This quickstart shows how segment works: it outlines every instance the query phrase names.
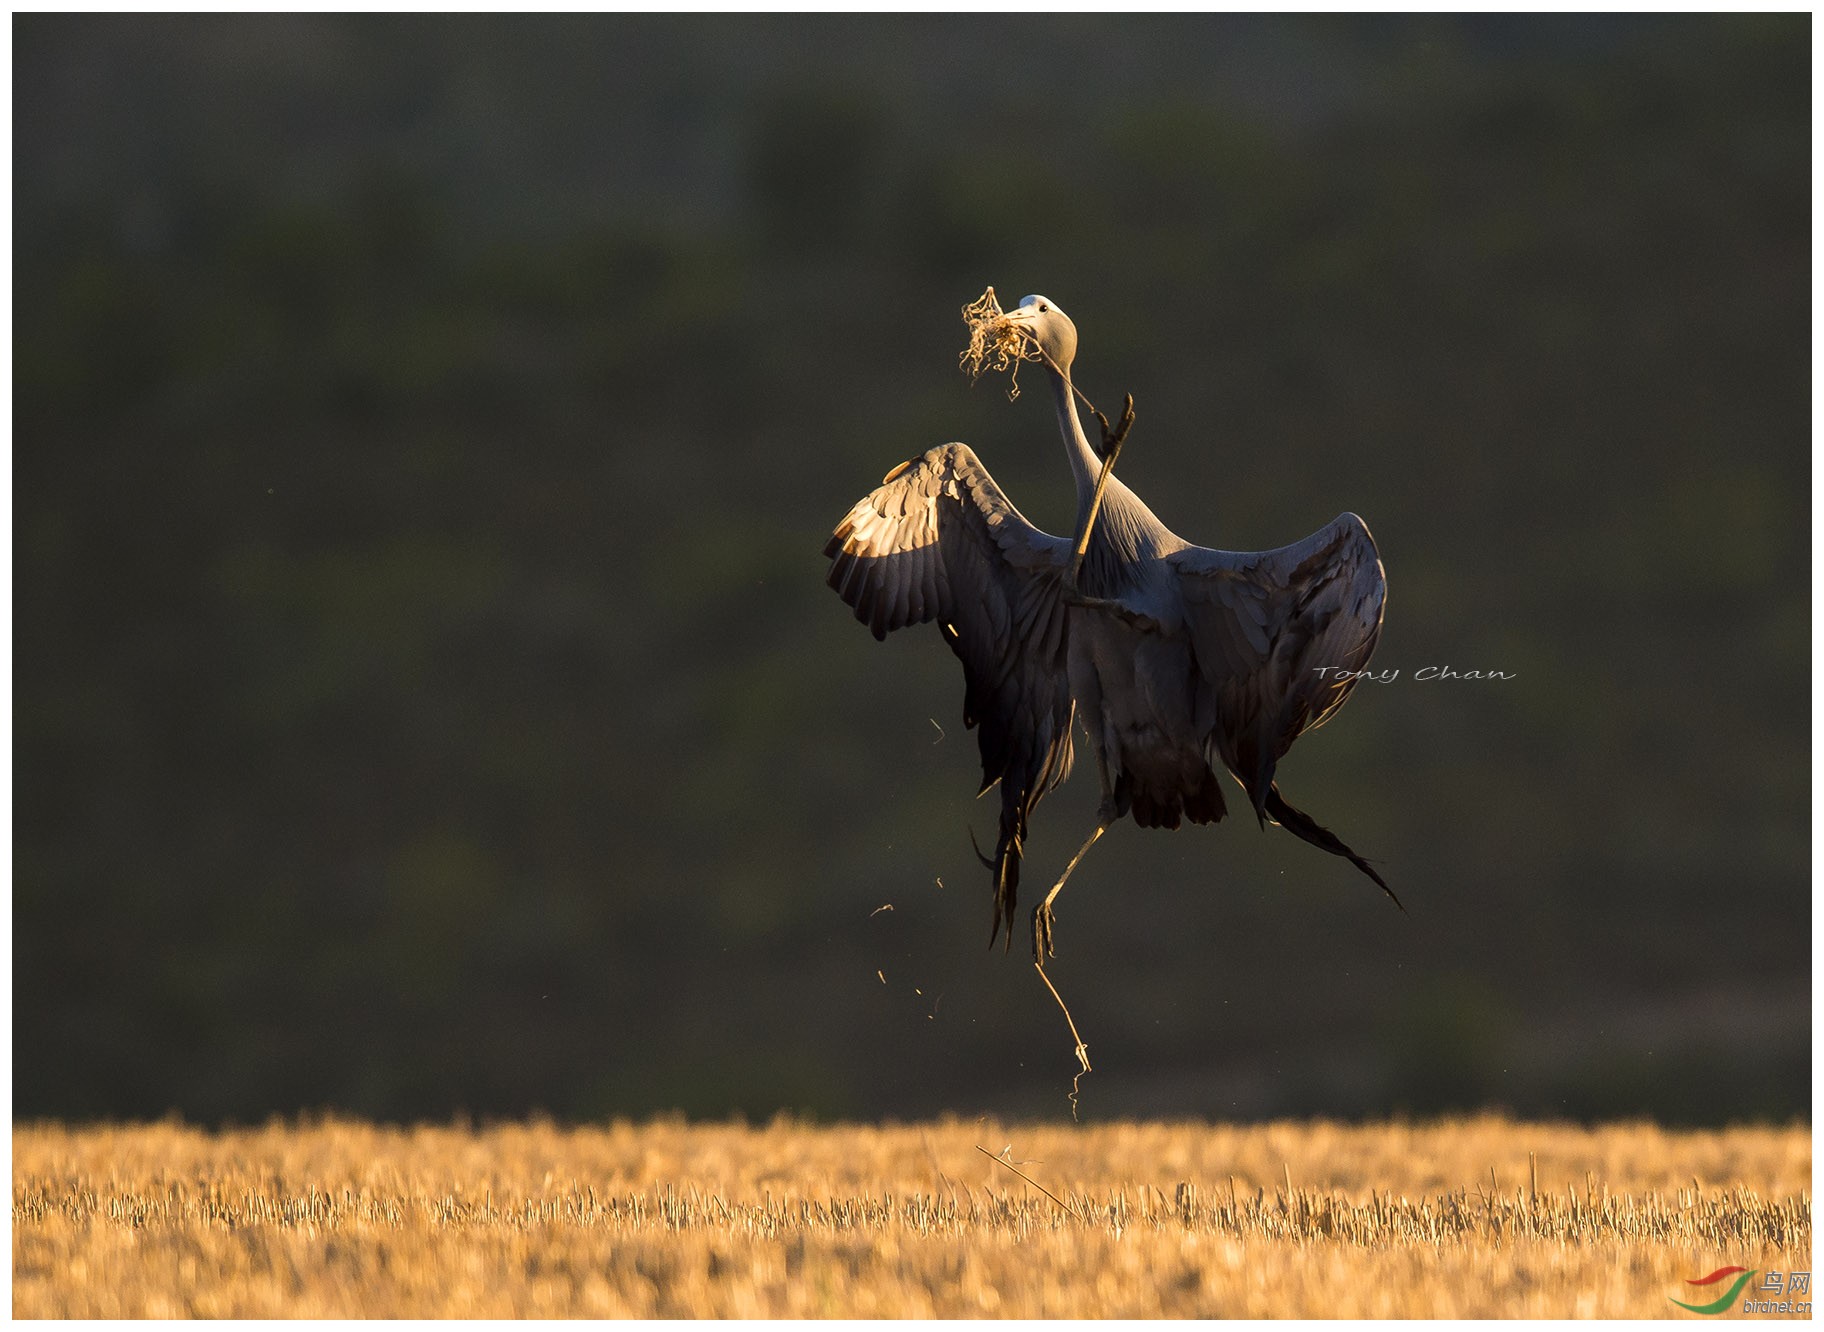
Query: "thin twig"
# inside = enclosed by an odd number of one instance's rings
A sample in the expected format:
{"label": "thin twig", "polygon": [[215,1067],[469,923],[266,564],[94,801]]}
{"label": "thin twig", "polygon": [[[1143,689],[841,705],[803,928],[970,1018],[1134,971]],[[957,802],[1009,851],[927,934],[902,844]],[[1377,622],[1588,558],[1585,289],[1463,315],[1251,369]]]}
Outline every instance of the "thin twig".
{"label": "thin twig", "polygon": [[1087,1225],[1087,1221],[1070,1205],[1002,1157],[989,1152],[977,1143],[976,1149],[992,1160],[1001,1164],[1045,1195],[1068,1214],[1081,1223]]}
{"label": "thin twig", "polygon": [[1081,1066],[1080,1072],[1073,1077],[1073,1087],[1069,1098],[1074,1121],[1077,1117],[1077,1104],[1081,1077],[1092,1070],[1087,1054],[1087,1046],[1080,1036],[1067,1007],[1057,989],[1046,973],[1042,964],[1035,959],[1035,969],[1064,1014],[1074,1042],[1074,1052]]}
{"label": "thin twig", "polygon": [[1071,570],[1071,588],[1077,589],[1081,567],[1087,552],[1107,482],[1134,418],[1133,398],[1130,393],[1126,396],[1124,412],[1118,429],[1111,434],[1106,417],[1091,407],[1101,426],[1106,451],[1083,527],[1078,537]]}

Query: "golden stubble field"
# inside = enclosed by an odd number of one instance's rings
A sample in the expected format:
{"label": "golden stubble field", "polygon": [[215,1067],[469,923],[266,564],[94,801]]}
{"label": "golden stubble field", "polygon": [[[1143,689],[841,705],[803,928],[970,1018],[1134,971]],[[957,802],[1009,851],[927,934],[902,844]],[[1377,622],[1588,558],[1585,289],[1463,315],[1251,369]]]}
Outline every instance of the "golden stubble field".
{"label": "golden stubble field", "polygon": [[1678,1133],[1639,1123],[1589,1129],[1487,1118],[1413,1125],[1131,1123],[1076,1127],[953,1120],[910,1126],[694,1125],[674,1122],[570,1128],[543,1123],[401,1129],[335,1120],[212,1133],[172,1123],[78,1128],[39,1123],[14,1128],[14,1314],[21,1317],[193,1316],[996,1317],[1250,1316],[1687,1317],[1667,1296],[1698,1303],[1724,1288],[1683,1284],[1723,1266],[1811,1270],[1810,1132],[1807,1126]]}

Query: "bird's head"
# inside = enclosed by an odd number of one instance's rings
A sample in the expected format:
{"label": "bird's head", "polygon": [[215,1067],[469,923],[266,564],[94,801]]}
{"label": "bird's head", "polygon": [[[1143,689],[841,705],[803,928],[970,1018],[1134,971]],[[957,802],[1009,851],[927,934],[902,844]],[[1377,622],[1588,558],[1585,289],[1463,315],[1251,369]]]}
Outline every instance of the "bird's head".
{"label": "bird's head", "polygon": [[1072,321],[1055,302],[1042,295],[1035,294],[1024,297],[1018,306],[1004,315],[1005,322],[1017,328],[1036,345],[1059,371],[1067,371],[1072,362],[1077,348],[1077,331]]}

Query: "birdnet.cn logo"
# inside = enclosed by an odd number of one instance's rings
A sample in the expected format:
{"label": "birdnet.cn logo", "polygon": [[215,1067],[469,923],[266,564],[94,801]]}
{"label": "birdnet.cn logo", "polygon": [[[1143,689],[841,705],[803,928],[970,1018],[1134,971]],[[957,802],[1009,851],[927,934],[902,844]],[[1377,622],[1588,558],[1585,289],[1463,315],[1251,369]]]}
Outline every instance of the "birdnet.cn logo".
{"label": "birdnet.cn logo", "polygon": [[[1702,1277],[1685,1279],[1688,1286],[1708,1289],[1705,1294],[1724,1292],[1708,1303],[1693,1303],[1670,1297],[1672,1303],[1699,1315],[1717,1315],[1735,1309],[1745,1290],[1749,1292],[1738,1307],[1743,1314],[1795,1314],[1809,1316],[1812,1310],[1809,1298],[1798,1300],[1793,1297],[1810,1295],[1810,1271],[1781,1272],[1726,1265]],[[1758,1287],[1750,1288],[1750,1284],[1758,1274],[1762,1278]]]}

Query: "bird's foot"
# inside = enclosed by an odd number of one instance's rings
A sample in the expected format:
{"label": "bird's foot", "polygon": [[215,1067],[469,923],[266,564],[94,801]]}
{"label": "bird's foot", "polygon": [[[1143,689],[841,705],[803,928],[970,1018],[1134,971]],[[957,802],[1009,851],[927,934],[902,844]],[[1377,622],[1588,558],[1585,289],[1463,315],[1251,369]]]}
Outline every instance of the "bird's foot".
{"label": "bird's foot", "polygon": [[1112,429],[1106,416],[1092,407],[1091,411],[1099,423],[1101,435],[1101,456],[1106,459],[1118,454],[1134,421],[1134,402],[1132,394],[1126,394],[1123,412],[1116,427]]}
{"label": "bird's foot", "polygon": [[1053,937],[1054,912],[1048,902],[1042,902],[1034,907],[1032,919],[1033,949],[1035,964],[1042,966],[1046,960],[1055,956]]}

